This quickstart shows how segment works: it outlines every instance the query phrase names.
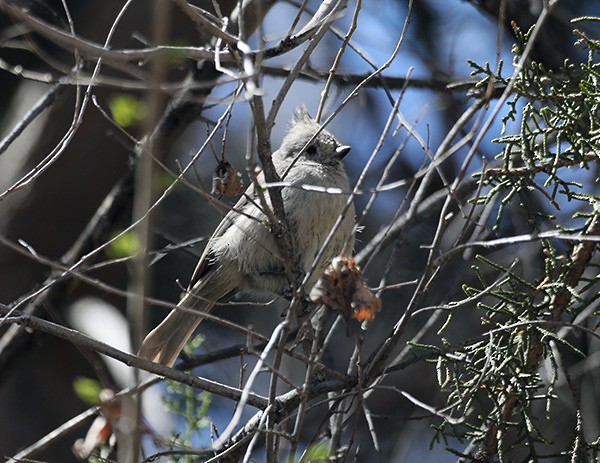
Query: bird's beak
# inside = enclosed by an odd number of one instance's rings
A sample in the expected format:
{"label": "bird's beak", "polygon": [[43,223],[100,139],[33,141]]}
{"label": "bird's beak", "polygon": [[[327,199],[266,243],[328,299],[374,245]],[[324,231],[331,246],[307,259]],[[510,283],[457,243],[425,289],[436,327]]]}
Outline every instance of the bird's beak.
{"label": "bird's beak", "polygon": [[338,158],[342,159],[343,158],[348,154],[351,149],[351,146],[346,145],[342,145],[342,146],[337,147],[335,151]]}

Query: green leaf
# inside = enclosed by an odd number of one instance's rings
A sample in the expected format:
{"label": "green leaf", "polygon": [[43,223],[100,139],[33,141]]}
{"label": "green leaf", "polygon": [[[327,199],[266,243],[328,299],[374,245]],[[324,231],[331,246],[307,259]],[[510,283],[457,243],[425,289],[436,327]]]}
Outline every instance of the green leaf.
{"label": "green leaf", "polygon": [[113,120],[121,127],[129,127],[138,122],[144,120],[148,112],[147,107],[144,102],[140,101],[132,95],[124,94],[115,96],[109,100],[109,106]]}
{"label": "green leaf", "polygon": [[99,397],[100,391],[103,389],[98,381],[90,378],[84,377],[76,377],[73,382],[73,387],[76,394],[80,400],[89,405],[96,405],[100,403]]}
{"label": "green leaf", "polygon": [[[168,49],[168,55],[169,61],[175,64],[181,64],[185,63],[188,58],[187,54],[187,50],[185,50],[185,47],[189,47],[191,45],[186,40],[178,39],[173,42],[172,47],[176,47]],[[175,48],[177,47],[181,47],[181,49]]]}
{"label": "green leaf", "polygon": [[125,232],[112,242],[107,249],[107,253],[112,259],[127,257],[131,256],[140,250],[141,246],[140,240],[137,234],[133,232]]}
{"label": "green leaf", "polygon": [[301,460],[301,463],[323,463],[329,461],[330,453],[328,447],[322,443],[317,443],[309,447]]}

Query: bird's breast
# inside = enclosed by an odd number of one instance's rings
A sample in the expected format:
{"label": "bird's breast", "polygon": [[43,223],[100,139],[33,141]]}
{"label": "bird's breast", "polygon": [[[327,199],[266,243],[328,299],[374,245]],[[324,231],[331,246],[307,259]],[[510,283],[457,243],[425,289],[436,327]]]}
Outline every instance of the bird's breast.
{"label": "bird's breast", "polygon": [[[327,176],[327,172],[317,171],[310,175],[304,174],[303,181],[289,182],[297,185],[293,187],[287,187],[283,190],[284,204],[291,231],[294,238],[294,245],[306,272],[310,269],[316,257],[338,219],[345,209],[348,197],[346,194],[335,194],[300,188],[299,182],[309,187],[337,188],[345,192],[349,190],[347,177],[343,171],[337,170]],[[315,273],[319,275],[332,258],[351,248],[353,239],[354,209],[351,205],[345,212],[345,216],[326,248]]]}

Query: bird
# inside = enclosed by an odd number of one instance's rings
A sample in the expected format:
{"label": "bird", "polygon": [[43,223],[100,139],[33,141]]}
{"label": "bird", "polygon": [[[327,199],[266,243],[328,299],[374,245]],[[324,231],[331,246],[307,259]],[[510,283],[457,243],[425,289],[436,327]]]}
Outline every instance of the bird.
{"label": "bird", "polygon": [[[145,337],[138,353],[140,357],[168,366],[173,366],[185,344],[204,317],[218,303],[227,301],[238,292],[286,294],[290,287],[277,243],[257,195],[254,185],[250,185],[238,202],[224,217],[211,236],[197,265],[185,295],[165,319]],[[355,236],[355,210],[352,202],[348,203],[348,196],[343,194],[327,194],[336,188],[340,192],[349,192],[349,181],[343,162],[351,147],[340,143],[331,133],[325,130],[313,119],[305,108],[297,109],[279,148],[272,155],[273,164],[284,185],[281,192],[293,250],[304,271],[308,272],[339,217],[344,214],[343,218],[322,254],[306,286],[309,291],[334,257],[352,252]],[[260,173],[257,180],[260,185],[265,185],[264,175]],[[269,195],[264,194],[265,202],[271,207]]]}

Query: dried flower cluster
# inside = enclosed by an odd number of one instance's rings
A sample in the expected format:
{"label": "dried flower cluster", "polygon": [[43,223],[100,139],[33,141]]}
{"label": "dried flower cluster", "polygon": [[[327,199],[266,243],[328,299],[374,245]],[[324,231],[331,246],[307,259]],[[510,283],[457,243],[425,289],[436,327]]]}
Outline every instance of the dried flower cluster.
{"label": "dried flower cluster", "polygon": [[115,395],[113,391],[109,389],[103,389],[99,395],[99,411],[100,415],[93,421],[84,439],[79,439],[72,445],[72,450],[76,457],[83,460],[87,459],[102,446],[109,443],[112,448],[116,442],[119,446],[119,455],[123,455],[126,452],[130,451],[131,432],[133,428],[133,424],[130,418],[135,407],[134,400],[129,395]]}
{"label": "dried flower cluster", "polygon": [[310,293],[311,300],[316,303],[324,304],[339,312],[347,321],[352,318],[361,321],[374,319],[375,315],[381,308],[381,300],[375,296],[368,286],[354,258],[350,257],[336,257],[325,271],[323,277],[319,280]]}
{"label": "dried flower cluster", "polygon": [[216,195],[235,196],[240,195],[243,191],[243,184],[241,174],[231,166],[230,162],[220,161],[213,172],[213,177],[211,194]]}

